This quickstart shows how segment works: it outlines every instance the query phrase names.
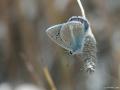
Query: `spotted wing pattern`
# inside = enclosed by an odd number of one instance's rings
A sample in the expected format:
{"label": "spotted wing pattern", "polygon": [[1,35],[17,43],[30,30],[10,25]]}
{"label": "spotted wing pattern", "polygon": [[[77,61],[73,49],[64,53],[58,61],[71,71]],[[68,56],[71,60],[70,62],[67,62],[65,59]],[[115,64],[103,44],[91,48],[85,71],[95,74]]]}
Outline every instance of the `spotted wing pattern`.
{"label": "spotted wing pattern", "polygon": [[47,29],[46,32],[52,41],[53,41],[63,48],[67,49],[67,50],[71,51],[71,47],[70,49],[69,46],[66,45],[63,41],[60,36],[60,31],[62,27],[63,24],[59,24],[54,26],[53,26]]}

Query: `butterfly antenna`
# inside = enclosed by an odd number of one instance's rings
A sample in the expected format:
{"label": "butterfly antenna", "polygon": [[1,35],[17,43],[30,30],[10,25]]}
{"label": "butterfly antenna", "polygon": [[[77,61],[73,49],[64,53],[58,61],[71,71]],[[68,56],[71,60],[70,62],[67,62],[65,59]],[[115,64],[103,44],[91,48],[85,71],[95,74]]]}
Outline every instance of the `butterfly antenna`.
{"label": "butterfly antenna", "polygon": [[77,1],[82,13],[82,16],[85,17],[85,13],[84,9],[80,0],[77,0]]}

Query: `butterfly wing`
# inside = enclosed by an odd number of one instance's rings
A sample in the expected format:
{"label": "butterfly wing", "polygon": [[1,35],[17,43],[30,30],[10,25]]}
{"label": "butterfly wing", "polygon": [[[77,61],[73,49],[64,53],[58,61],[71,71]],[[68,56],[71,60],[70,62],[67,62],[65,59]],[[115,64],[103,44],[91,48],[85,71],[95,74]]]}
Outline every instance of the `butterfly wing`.
{"label": "butterfly wing", "polygon": [[82,45],[82,41],[84,37],[85,33],[83,29],[83,26],[80,22],[76,21],[70,21],[72,22],[68,22],[64,24],[63,25],[60,32],[60,36],[64,43],[68,46],[70,47],[68,48],[71,48],[73,52],[73,54],[77,51],[79,50],[80,51]]}
{"label": "butterfly wing", "polygon": [[60,24],[53,26],[47,29],[46,32],[47,34],[51,39],[53,41],[63,48],[67,49],[67,50],[71,51],[71,50],[63,41],[60,36],[60,32],[63,24]]}

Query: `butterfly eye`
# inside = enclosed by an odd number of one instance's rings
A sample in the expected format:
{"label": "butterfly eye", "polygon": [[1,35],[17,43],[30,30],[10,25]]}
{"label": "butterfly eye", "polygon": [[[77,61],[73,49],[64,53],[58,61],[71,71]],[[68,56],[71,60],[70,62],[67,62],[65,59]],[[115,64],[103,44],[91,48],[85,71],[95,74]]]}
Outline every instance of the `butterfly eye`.
{"label": "butterfly eye", "polygon": [[85,32],[88,30],[89,26],[88,22],[85,20],[83,21]]}
{"label": "butterfly eye", "polygon": [[83,19],[82,18],[78,18],[81,23],[83,23]]}
{"label": "butterfly eye", "polygon": [[74,18],[72,18],[68,21],[74,21]]}
{"label": "butterfly eye", "polygon": [[79,20],[84,26],[85,32],[88,30],[89,26],[88,21],[82,18],[79,18]]}

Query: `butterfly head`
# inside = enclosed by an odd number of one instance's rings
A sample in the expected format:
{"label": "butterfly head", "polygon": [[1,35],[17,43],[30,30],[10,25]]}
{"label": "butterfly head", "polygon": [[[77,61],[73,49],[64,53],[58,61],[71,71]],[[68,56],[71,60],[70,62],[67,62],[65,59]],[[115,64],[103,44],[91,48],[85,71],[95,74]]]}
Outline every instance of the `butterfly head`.
{"label": "butterfly head", "polygon": [[69,18],[68,22],[76,21],[81,23],[82,24],[83,24],[85,32],[88,31],[89,27],[89,24],[87,19],[80,16],[71,16],[73,17]]}

